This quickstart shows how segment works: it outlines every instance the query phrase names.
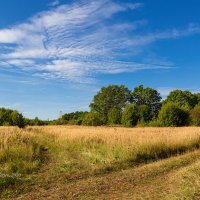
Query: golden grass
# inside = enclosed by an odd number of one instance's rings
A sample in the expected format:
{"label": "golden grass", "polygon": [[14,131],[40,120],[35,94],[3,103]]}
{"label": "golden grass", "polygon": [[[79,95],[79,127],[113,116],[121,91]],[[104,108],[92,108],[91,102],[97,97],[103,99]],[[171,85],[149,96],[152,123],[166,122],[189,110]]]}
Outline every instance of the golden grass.
{"label": "golden grass", "polygon": [[188,127],[190,128],[133,128],[99,127],[91,127],[69,126],[47,126],[45,127],[37,127],[33,129],[43,132],[54,137],[56,143],[61,144],[71,151],[72,150],[77,153],[80,154],[83,159],[87,160],[89,164],[109,164],[115,162],[131,161],[136,162],[146,162],[152,160],[169,157],[176,154],[180,154],[193,149],[199,148],[200,142],[200,128]]}
{"label": "golden grass", "polygon": [[60,139],[76,140],[77,139],[95,139],[99,138],[109,144],[114,143],[131,144],[135,145],[136,144],[141,144],[145,142],[157,142],[163,140],[169,143],[175,143],[196,138],[200,136],[200,127],[194,127],[172,128],[132,128],[110,127],[96,127],[74,126],[45,126],[43,127],[31,127],[34,129],[38,129],[42,131],[55,136]]}
{"label": "golden grass", "polygon": [[36,139],[33,133],[28,132],[14,127],[1,127],[0,130],[0,186],[7,185],[13,183],[14,183],[20,179],[22,175],[31,173],[32,172],[39,167],[40,162],[42,158],[41,151],[41,147],[39,143],[37,143]]}
{"label": "golden grass", "polygon": [[[16,174],[26,175],[34,171],[40,167],[40,163],[42,158],[41,149],[46,149],[48,154],[49,161],[45,162],[46,172],[44,167],[40,178],[36,178],[35,185],[42,185],[46,188],[54,180],[52,184],[58,180],[58,185],[62,188],[63,182],[74,180],[84,180],[84,177],[90,177],[95,178],[95,175],[115,171],[116,186],[119,180],[118,176],[123,176],[125,169],[132,173],[132,169],[136,171],[142,167],[141,178],[146,172],[145,163],[182,154],[200,148],[200,128],[196,127],[174,128],[132,128],[110,127],[93,127],[71,126],[46,126],[44,127],[28,127],[24,130],[13,127],[0,127],[0,185],[16,184]],[[191,162],[199,160],[199,154],[194,151],[190,157],[189,153],[186,160],[181,160],[174,158],[168,159],[171,164],[164,166],[158,166],[155,171],[153,167],[150,171],[146,181],[150,181],[149,178],[167,173],[172,169],[174,170],[178,167],[183,167]],[[157,181],[161,186],[162,179]],[[143,166],[137,167],[140,162]],[[157,189],[151,186],[153,191]],[[158,165],[154,163],[149,166]],[[96,177],[100,179],[101,175]],[[138,176],[137,172],[134,176]],[[73,186],[75,190],[78,188]],[[172,193],[176,193],[176,189]],[[109,181],[105,184],[110,184]],[[124,169],[123,171],[118,169]]]}

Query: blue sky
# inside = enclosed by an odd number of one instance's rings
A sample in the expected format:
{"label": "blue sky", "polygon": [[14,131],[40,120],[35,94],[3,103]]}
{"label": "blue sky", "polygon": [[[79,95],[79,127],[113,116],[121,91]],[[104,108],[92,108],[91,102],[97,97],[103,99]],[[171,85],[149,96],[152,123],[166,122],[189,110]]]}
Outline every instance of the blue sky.
{"label": "blue sky", "polygon": [[200,85],[200,17],[199,13],[200,1],[196,0],[185,1],[177,0],[143,0],[139,1],[127,0],[54,0],[7,0],[0,3],[0,106],[19,110],[26,116],[32,118],[37,116],[43,119],[51,119],[59,117],[59,111],[68,112],[79,110],[87,110],[93,97],[101,87],[111,84],[125,84],[131,90],[140,84],[156,88],[164,98],[173,89],[187,89],[198,93]]}

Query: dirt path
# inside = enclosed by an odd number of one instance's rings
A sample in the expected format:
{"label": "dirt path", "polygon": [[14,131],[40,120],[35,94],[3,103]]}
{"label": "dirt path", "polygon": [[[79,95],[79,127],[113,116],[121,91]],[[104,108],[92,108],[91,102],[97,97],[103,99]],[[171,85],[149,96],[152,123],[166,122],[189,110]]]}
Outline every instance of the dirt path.
{"label": "dirt path", "polygon": [[48,199],[52,200],[61,199],[111,199],[134,199],[132,200],[149,199],[157,200],[166,199],[166,200],[173,199],[200,199],[199,193],[200,191],[200,151],[196,151],[177,157],[175,157],[150,164],[107,174],[95,176],[91,176],[87,178],[83,178],[70,180],[62,173],[62,177],[58,177],[52,176],[55,163],[51,162],[38,176],[38,185],[34,185],[30,191],[17,197],[11,198],[9,199],[28,200],[39,200]]}

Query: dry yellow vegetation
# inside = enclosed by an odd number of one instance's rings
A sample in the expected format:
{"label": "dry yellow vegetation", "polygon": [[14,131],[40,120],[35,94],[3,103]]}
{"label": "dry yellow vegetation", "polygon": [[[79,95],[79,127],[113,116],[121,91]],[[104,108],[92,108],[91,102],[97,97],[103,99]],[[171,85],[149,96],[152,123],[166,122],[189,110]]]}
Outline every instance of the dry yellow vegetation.
{"label": "dry yellow vegetation", "polygon": [[200,188],[200,172],[198,167],[200,155],[200,128],[196,127],[172,128],[133,128],[111,127],[93,127],[71,126],[46,126],[42,127],[28,127],[24,130],[13,127],[0,127],[0,173],[1,199],[100,199],[198,199]]}
{"label": "dry yellow vegetation", "polygon": [[200,127],[194,127],[172,128],[134,128],[112,127],[96,127],[74,126],[44,126],[42,127],[32,127],[33,129],[37,129],[49,134],[56,136],[58,139],[77,140],[83,140],[100,139],[109,145],[115,144],[119,144],[135,146],[139,144],[150,143],[148,144],[155,143],[164,142],[170,144],[177,144],[185,142],[189,142],[194,139],[200,138]]}

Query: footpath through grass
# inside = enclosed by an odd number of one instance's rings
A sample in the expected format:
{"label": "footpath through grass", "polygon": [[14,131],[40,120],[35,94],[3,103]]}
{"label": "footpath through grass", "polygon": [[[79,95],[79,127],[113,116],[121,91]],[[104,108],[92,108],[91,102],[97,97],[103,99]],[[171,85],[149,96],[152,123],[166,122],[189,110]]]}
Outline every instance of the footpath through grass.
{"label": "footpath through grass", "polygon": [[[136,181],[131,182],[132,187],[139,187],[143,182],[143,178],[148,182],[149,178],[164,175],[172,170],[191,165],[199,160],[199,151],[195,153],[200,144],[200,128],[157,129],[147,128],[132,129],[120,128],[111,128],[103,127],[99,128],[87,127],[67,127],[54,126],[50,127],[29,127],[24,130],[20,130],[16,128],[0,128],[0,174],[1,198],[10,198],[19,196],[21,194],[21,199],[31,199],[30,196],[26,198],[26,193],[29,195],[37,196],[34,191],[40,191],[38,195],[46,194],[45,190],[53,193],[53,188],[55,188],[68,198],[74,196],[87,199],[85,195],[89,198],[89,194],[93,195],[94,191],[90,191],[86,186],[90,184],[89,179],[94,185],[93,181],[98,183],[100,179],[103,181],[103,187],[100,191],[106,191],[111,194],[113,189],[117,190],[118,184],[112,187],[109,178],[123,181],[120,177],[123,176],[121,170],[130,171],[130,176],[135,176]],[[174,156],[179,156],[190,151],[195,152],[181,159],[170,160],[167,164],[162,166],[155,163],[156,168],[153,167],[152,170],[145,172],[145,166],[154,166],[154,164],[146,165],[147,163]],[[81,190],[86,187],[87,194]],[[60,190],[66,187],[66,192]],[[139,174],[136,178],[136,172]],[[144,168],[140,167],[144,164]],[[143,174],[150,174],[147,176]],[[137,170],[144,169],[140,171]]]}

